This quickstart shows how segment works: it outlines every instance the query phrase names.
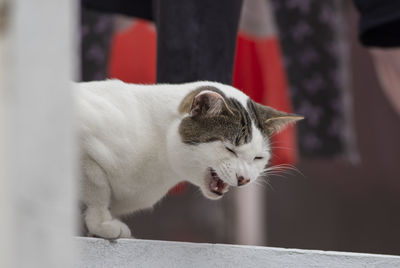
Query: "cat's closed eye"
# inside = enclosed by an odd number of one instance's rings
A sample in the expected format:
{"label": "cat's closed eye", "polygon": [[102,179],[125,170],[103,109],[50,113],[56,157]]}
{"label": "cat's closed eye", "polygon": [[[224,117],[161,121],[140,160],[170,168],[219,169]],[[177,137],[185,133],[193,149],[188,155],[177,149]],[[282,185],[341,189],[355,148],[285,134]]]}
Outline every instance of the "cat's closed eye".
{"label": "cat's closed eye", "polygon": [[261,156],[260,156],[258,156],[253,159],[255,160],[261,160],[265,158]]}
{"label": "cat's closed eye", "polygon": [[234,155],[237,156],[236,152],[228,147],[225,146],[225,149]]}

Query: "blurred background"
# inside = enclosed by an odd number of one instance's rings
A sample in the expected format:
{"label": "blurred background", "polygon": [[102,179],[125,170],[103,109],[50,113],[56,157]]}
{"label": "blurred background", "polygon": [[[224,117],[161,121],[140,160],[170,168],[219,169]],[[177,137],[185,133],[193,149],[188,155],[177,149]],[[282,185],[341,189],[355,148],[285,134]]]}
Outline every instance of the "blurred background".
{"label": "blurred background", "polygon": [[[227,243],[297,248],[395,254],[400,254],[400,105],[399,63],[400,58],[395,46],[400,44],[399,24],[400,14],[395,1],[365,1],[357,6],[351,1],[284,0],[200,1],[196,4],[191,1],[98,1],[82,0],[81,35],[81,81],[117,78],[127,82],[140,83],[168,82],[175,83],[197,80],[209,80],[231,83],[248,94],[258,102],[305,116],[306,120],[299,123],[297,129],[290,129],[273,138],[274,156],[272,164],[281,165],[283,172],[259,180],[263,182],[238,191],[232,190],[220,202],[206,200],[194,186],[179,184],[152,211],[144,211],[125,218],[137,238],[182,241]],[[369,2],[374,10],[394,10],[382,17],[371,19]],[[379,33],[378,26],[389,24],[397,19],[397,23]],[[390,62],[397,58],[397,63]]]}

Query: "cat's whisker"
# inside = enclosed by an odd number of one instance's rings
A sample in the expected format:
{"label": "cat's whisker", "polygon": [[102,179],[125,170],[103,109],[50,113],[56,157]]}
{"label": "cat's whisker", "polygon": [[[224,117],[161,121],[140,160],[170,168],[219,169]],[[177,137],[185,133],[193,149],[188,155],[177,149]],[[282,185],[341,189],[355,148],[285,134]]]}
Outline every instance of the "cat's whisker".
{"label": "cat's whisker", "polygon": [[273,174],[270,176],[277,177],[286,179],[289,177],[279,174]]}
{"label": "cat's whisker", "polygon": [[260,187],[265,188],[266,185],[261,182],[263,181],[257,181],[253,183],[257,186],[262,186]]}
{"label": "cat's whisker", "polygon": [[272,190],[275,190],[271,184],[269,179],[270,179],[269,177],[265,176],[260,176],[257,180],[257,185],[262,185],[262,186],[267,188],[267,190],[269,186]]}
{"label": "cat's whisker", "polygon": [[275,171],[287,174],[294,174],[289,171],[292,171],[300,175],[303,177],[305,177],[305,175],[296,167],[290,164],[281,164],[273,166],[267,168],[268,171]]}
{"label": "cat's whisker", "polygon": [[257,180],[253,182],[256,186],[260,186],[264,188],[266,187],[265,180],[259,179],[257,179]]}
{"label": "cat's whisker", "polygon": [[281,170],[267,170],[263,172],[262,171],[261,176],[272,176],[284,178],[286,178],[288,177],[283,175],[290,175],[294,174],[289,171]]}
{"label": "cat's whisker", "polygon": [[274,172],[268,173],[269,176],[279,177],[284,178],[288,178],[288,175],[292,175],[292,173],[275,172]]}
{"label": "cat's whisker", "polygon": [[276,149],[293,150],[293,148],[288,147],[274,146],[270,148],[273,150]]}
{"label": "cat's whisker", "polygon": [[295,170],[279,168],[280,169],[273,169],[267,171],[279,173],[292,174]]}

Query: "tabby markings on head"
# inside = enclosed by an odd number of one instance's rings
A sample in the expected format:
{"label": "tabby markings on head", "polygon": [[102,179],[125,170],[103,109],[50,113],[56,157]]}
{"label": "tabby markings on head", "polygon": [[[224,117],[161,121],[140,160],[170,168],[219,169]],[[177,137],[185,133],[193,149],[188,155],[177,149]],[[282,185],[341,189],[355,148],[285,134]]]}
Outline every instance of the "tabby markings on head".
{"label": "tabby markings on head", "polygon": [[[220,90],[211,86],[204,86],[193,91],[186,96],[181,103],[179,109],[181,113],[190,113],[195,108],[196,114],[184,118],[179,127],[179,133],[183,142],[191,145],[219,140],[222,141],[228,141],[236,146],[242,145],[250,142],[252,138],[252,123],[250,115],[240,102],[233,98],[227,98],[225,94]],[[204,98],[196,100],[195,98],[203,91],[214,92],[218,94],[209,94]],[[212,110],[218,110],[218,113],[210,115],[207,112]],[[216,109],[212,106],[219,106]],[[218,99],[214,99],[219,95]]]}

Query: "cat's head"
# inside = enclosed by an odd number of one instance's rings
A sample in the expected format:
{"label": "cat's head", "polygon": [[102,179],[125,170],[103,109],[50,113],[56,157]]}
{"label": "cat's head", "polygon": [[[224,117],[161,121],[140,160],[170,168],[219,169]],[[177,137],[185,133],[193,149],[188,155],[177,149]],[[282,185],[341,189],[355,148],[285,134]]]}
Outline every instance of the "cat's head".
{"label": "cat's head", "polygon": [[[287,125],[303,118],[300,116],[286,113],[256,103],[234,88],[225,86],[225,90],[223,91],[213,86],[202,86],[188,94],[180,104],[179,112],[186,116],[179,122],[178,131],[181,145],[170,149],[174,166],[183,178],[198,186],[206,197],[212,199],[217,199],[223,196],[230,186],[242,187],[256,180],[263,172],[271,157],[270,136],[279,131]],[[227,97],[229,91],[234,91],[241,98]]]}

